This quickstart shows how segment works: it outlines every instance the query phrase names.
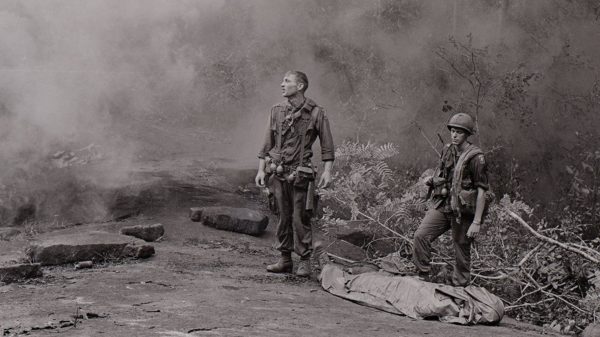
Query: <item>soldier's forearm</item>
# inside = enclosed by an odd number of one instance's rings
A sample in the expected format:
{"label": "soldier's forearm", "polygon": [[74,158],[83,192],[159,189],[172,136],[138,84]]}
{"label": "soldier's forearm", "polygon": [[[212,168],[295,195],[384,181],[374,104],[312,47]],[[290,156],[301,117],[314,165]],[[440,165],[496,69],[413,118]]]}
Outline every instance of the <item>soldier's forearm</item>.
{"label": "soldier's forearm", "polygon": [[265,160],[264,158],[260,158],[259,160],[258,171],[260,172],[265,170]]}
{"label": "soldier's forearm", "polygon": [[330,161],[325,161],[324,164],[324,172],[331,172],[332,170],[333,165],[333,161],[332,160]]}
{"label": "soldier's forearm", "polygon": [[474,222],[482,224],[481,223],[482,218],[483,214],[483,211],[485,207],[485,191],[483,188],[479,187],[477,188],[478,194],[477,192],[476,206],[474,218]]}

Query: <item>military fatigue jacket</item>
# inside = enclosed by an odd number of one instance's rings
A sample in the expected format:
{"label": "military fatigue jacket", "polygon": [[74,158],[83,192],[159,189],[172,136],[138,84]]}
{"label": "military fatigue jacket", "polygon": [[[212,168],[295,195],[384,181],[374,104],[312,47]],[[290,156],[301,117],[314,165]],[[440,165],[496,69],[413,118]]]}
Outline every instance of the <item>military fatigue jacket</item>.
{"label": "military fatigue jacket", "polygon": [[[487,165],[483,154],[479,154],[474,157],[465,164],[461,186],[465,190],[471,190],[480,187],[485,190],[489,190],[489,186],[487,170]],[[456,168],[455,166],[458,161],[460,154],[454,145],[449,144],[444,147],[438,169],[442,177],[446,178],[449,186],[452,184],[453,173]],[[438,206],[436,208],[445,213],[451,213],[450,198],[448,192],[448,196],[444,198],[440,196],[433,197],[434,204]]]}
{"label": "military fatigue jacket", "polygon": [[[283,102],[275,105],[271,109],[266,136],[262,147],[257,157],[264,159],[267,155],[272,158],[276,158],[280,156],[282,164],[288,166],[307,165],[310,161],[313,155],[312,146],[318,136],[320,141],[321,149],[321,157],[323,161],[330,161],[334,160],[334,146],[329,124],[325,111],[322,107],[318,107],[314,101],[307,97],[305,102],[300,109],[295,110],[289,102]],[[302,136],[304,131],[304,151],[302,161],[300,161]],[[313,119],[312,115],[313,108],[319,111]],[[280,145],[278,140],[281,137]]]}

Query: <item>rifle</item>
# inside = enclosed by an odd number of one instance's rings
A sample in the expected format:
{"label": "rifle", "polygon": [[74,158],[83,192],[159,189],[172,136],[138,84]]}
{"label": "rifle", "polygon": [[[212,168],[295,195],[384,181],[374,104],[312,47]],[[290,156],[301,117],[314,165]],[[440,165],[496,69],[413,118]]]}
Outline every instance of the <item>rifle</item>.
{"label": "rifle", "polygon": [[424,132],[417,122],[414,122],[415,125],[431,147],[436,153],[439,156],[437,157],[441,157],[441,155],[439,151],[438,151],[430,140]]}

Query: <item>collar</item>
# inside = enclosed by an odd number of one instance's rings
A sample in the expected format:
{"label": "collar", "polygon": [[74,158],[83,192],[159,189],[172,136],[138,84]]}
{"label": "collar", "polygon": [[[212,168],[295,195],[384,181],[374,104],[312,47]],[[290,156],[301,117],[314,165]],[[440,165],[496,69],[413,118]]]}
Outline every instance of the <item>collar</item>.
{"label": "collar", "polygon": [[[305,97],[305,99],[304,103],[300,109],[298,110],[300,111],[311,112],[313,108],[317,105],[315,102],[315,101],[308,97]],[[289,108],[294,109],[294,108],[289,101],[286,100],[285,103],[286,108]]]}
{"label": "collar", "polygon": [[[305,99],[304,103],[300,109],[299,109],[292,115],[294,120],[300,117],[303,112],[306,113],[311,114],[316,104],[313,100],[307,97],[305,97]],[[286,101],[286,108],[293,111],[294,108],[289,101]]]}

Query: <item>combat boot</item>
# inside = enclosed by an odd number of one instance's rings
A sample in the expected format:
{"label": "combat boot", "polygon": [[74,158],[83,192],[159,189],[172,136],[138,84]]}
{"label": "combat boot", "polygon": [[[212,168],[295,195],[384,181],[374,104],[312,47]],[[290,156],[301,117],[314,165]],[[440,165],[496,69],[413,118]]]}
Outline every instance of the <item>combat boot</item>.
{"label": "combat boot", "polygon": [[310,259],[301,259],[298,265],[298,268],[296,272],[296,275],[302,277],[307,277],[311,275],[311,270]]}
{"label": "combat boot", "polygon": [[278,262],[267,266],[267,270],[268,272],[279,273],[291,273],[292,271],[293,265],[291,255],[290,253],[282,253],[282,254]]}

